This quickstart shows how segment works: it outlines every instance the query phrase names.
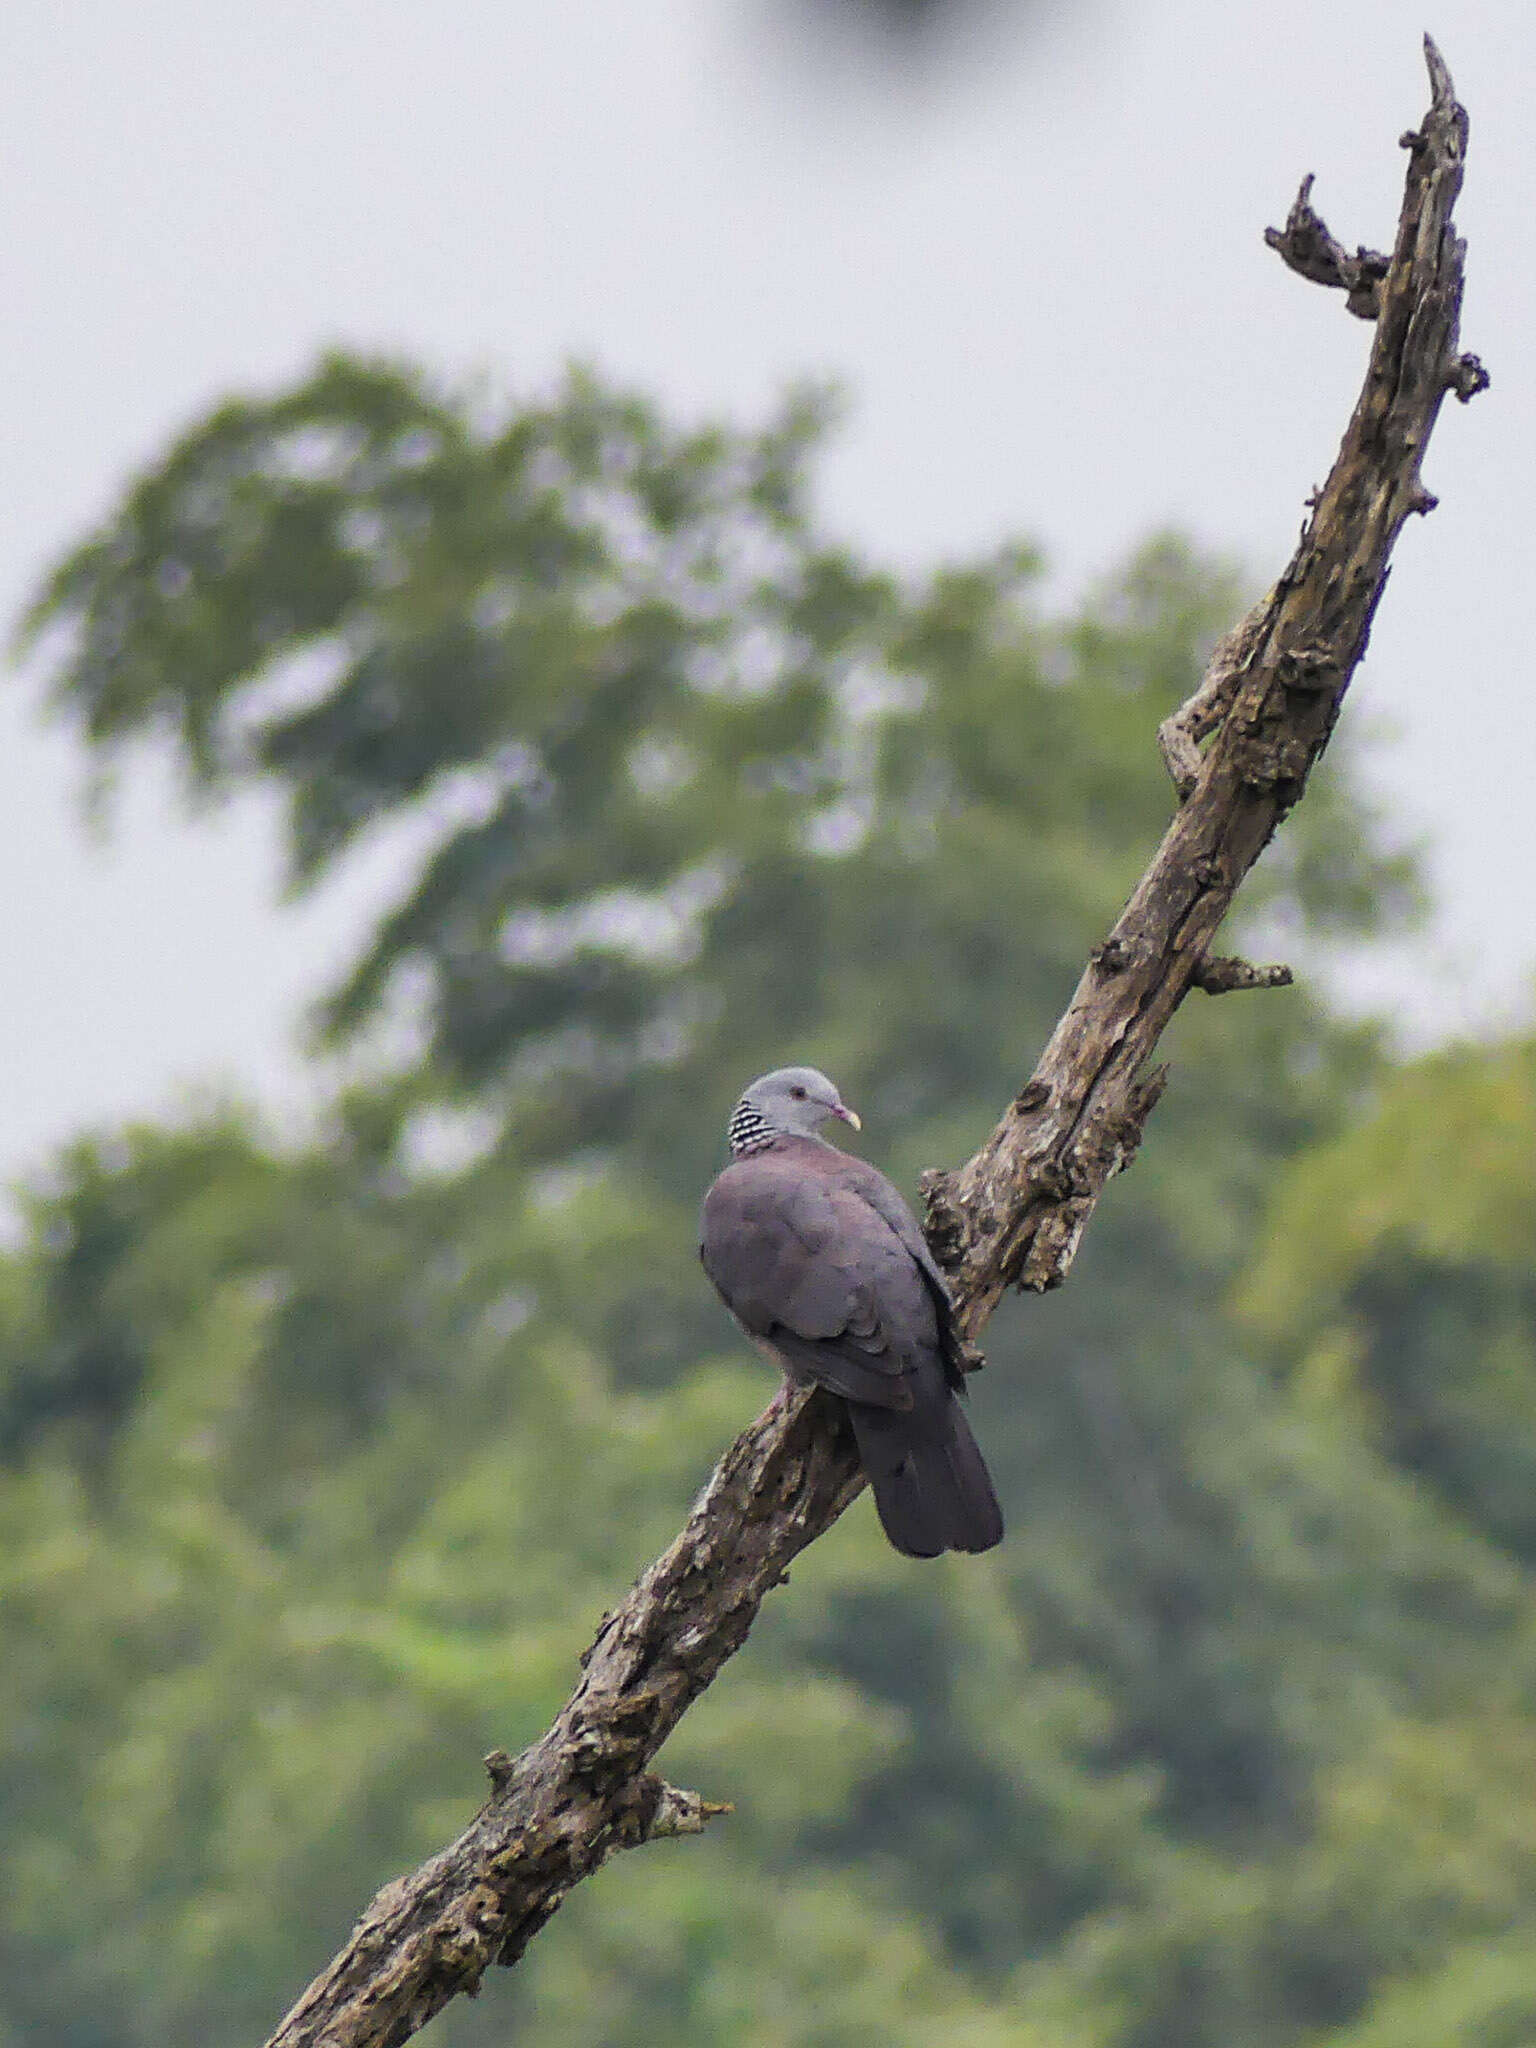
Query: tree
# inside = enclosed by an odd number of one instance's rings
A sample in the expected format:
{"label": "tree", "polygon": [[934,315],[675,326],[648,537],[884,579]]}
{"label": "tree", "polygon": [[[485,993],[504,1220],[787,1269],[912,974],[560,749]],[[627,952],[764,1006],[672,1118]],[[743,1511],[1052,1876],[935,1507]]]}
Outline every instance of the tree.
{"label": "tree", "polygon": [[[678,1273],[624,1274],[637,1205],[674,1198],[678,1247],[724,1089],[697,1103],[702,1073],[741,1075],[779,1055],[791,1017],[850,1087],[911,1117],[913,1145],[955,1142],[1067,977],[1073,919],[1100,927],[1156,814],[1154,781],[1130,761],[1135,733],[1172,702],[1212,615],[1209,597],[1166,549],[1136,567],[1104,623],[1048,631],[1027,612],[1024,563],[947,575],[915,599],[811,539],[795,489],[805,410],[765,438],[673,437],[649,413],[583,385],[489,433],[406,376],[335,363],[292,399],[220,413],[134,494],[110,532],[63,567],[35,622],[65,630],[59,691],[101,745],[170,721],[203,787],[249,772],[280,775],[292,791],[297,870],[312,875],[353,832],[431,797],[467,806],[329,1011],[334,1030],[365,1026],[408,973],[425,992],[427,1062],[343,1110],[360,1214],[381,1223],[413,1197],[401,1166],[443,1105],[490,1110],[486,1156],[433,1210],[440,1242],[455,1245],[436,1300],[497,1269],[502,1314],[548,1378],[540,1441],[585,1371],[540,1311],[597,1332],[634,1388],[670,1378]],[[1224,647],[1212,673],[1237,702],[1196,699],[1185,722],[1199,734],[1226,718],[1159,876],[1198,887],[1197,935],[1166,980],[1168,903],[1156,890],[1095,960],[1076,1015],[1134,1018],[1122,1059],[1095,1094],[1087,1137],[1131,1140],[1141,1055],[1193,974],[1238,875],[1191,877],[1179,840],[1219,813],[1248,859],[1303,783],[1358,651],[1392,534],[1418,500],[1417,462],[1395,437],[1432,419],[1447,377],[1477,381],[1452,350],[1459,255],[1446,230],[1387,276],[1367,401],[1291,577]],[[1229,1563],[1221,1495],[1185,1481],[1148,1371],[1118,1407],[1091,1362],[1055,1421],[1098,1442],[1102,1488],[1151,1470],[1153,1535],[1124,1545],[1161,1626],[1154,1652],[1129,1653],[1112,1602],[1097,1625],[1041,1569],[1031,1606],[1102,1688],[1106,1811],[1160,1804],[1174,1827],[1214,1829],[1231,1812],[1296,1824],[1298,1744],[1257,1669],[1245,1700],[1210,1681],[1211,1589]],[[1218,1265],[1256,1199],[1261,1165],[1196,1166],[1221,1107],[1189,1108],[1183,1172],[1219,1186],[1229,1214],[1199,1230],[1173,1201],[1126,1221],[1121,1302],[1135,1297],[1135,1267]],[[306,1290],[281,1280],[285,1360],[338,1320],[365,1333],[318,1375],[366,1405],[411,1382],[410,1352],[464,1358],[454,1384],[472,1432],[485,1332],[433,1323],[376,1391],[365,1307],[288,1316]],[[826,1510],[850,1495],[846,1449],[817,1435],[813,1409],[783,1437],[748,1432],[735,1461],[764,1457]],[[1037,1260],[1085,1219],[1114,1155],[1089,1142],[1034,1187]],[[1454,193],[1458,113],[1438,73],[1436,105],[1411,171],[1407,220],[1444,220]],[[1095,1884],[1063,1804],[1033,1886],[1069,1917],[1091,1906]],[[945,1669],[942,1602],[879,1586],[879,1623],[909,1627],[923,1672]],[[877,1004],[909,1006],[916,944],[935,971],[913,1031],[882,1036],[865,1073],[843,1056]],[[657,1784],[601,1752],[585,1824],[615,1797],[643,1830]],[[997,1910],[957,1882],[950,1938],[983,1955],[999,1942]],[[949,1762],[1017,1800],[1018,1731],[991,1761],[960,1744]],[[393,1623],[384,1630],[394,1668],[442,1669],[446,1645]],[[433,1993],[478,1976],[482,1927],[456,1953],[432,1950]],[[533,1214],[512,1255],[480,1219],[514,1188]],[[759,1592],[803,1535],[757,1518]],[[556,1459],[522,1466],[530,1513],[570,1488]],[[1019,788],[1051,827],[1034,869],[1020,855]],[[1071,1082],[1058,1099],[1018,1110],[1012,1130],[1048,1142]],[[1429,284],[1448,288],[1439,317],[1405,333],[1404,305]],[[934,1760],[927,1743],[919,1769],[890,1754],[885,1789],[910,1798]],[[1166,1697],[1133,1719],[1129,1667],[1158,1671]],[[1327,578],[1342,543],[1367,546],[1337,610]],[[1305,1030],[1264,1022],[1266,1059],[1281,1067]],[[964,1274],[965,1191],[938,1190]],[[1250,1099],[1244,1124],[1271,1141],[1287,1118]],[[405,1440],[418,1454],[443,1419],[429,1398]],[[493,1511],[486,1476],[458,1496],[470,1521]],[[1296,215],[1286,253],[1316,248],[1321,224]],[[307,682],[312,701],[295,713],[270,698]],[[580,1161],[585,1176],[540,1184],[540,1170]],[[1159,1794],[1134,1778],[1153,1759],[1168,1775]],[[382,1474],[363,1457],[355,1484],[370,1497]],[[1303,859],[1282,885],[1316,890]]]}
{"label": "tree", "polygon": [[1518,1040],[1496,1049],[1457,1047],[1406,1072],[1387,1090],[1373,1120],[1318,1151],[1286,1177],[1241,1304],[1250,1330],[1322,1408],[1351,1410],[1389,1458],[1524,1567],[1536,1556],[1531,1494],[1536,1472],[1531,1397],[1536,1380],[1536,1287],[1529,1252],[1536,1235],[1536,1168],[1528,1138],[1536,1122],[1536,1046]]}

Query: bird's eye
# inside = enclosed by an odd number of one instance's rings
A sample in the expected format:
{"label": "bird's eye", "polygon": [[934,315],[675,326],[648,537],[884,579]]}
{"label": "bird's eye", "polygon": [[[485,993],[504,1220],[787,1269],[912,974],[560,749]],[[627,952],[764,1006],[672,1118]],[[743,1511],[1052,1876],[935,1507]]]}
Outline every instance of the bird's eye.
{"label": "bird's eye", "polygon": [[805,1100],[807,1092],[805,1087],[796,1085],[790,1091],[793,1098],[799,1100]]}

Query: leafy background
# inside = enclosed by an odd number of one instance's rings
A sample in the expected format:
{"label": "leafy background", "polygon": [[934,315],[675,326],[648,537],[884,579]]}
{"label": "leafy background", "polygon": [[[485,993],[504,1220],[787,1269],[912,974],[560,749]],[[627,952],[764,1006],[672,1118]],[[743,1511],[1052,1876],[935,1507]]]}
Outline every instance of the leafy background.
{"label": "leafy background", "polygon": [[[720,1447],[768,1394],[696,1270],[694,1212],[743,1081],[788,1056],[824,1064],[866,1117],[866,1150],[901,1183],[966,1156],[1018,1082],[1170,811],[1151,736],[1242,599],[1233,569],[1163,536],[1072,609],[1049,606],[1029,547],[899,577],[822,532],[810,509],[829,402],[802,391],[760,429],[682,423],[589,373],[498,411],[407,365],[334,354],[277,398],[224,402],[159,456],[41,590],[24,631],[103,789],[146,748],[172,753],[194,792],[280,794],[294,887],[315,887],[372,834],[417,848],[396,900],[315,1007],[315,1052],[339,1078],[323,1130],[298,1145],[234,1100],[77,1140],[31,1179],[21,1238],[0,1264],[0,2042],[7,2048],[220,2048],[261,2038],[377,1885],[456,1832],[482,1792],[477,1757],[541,1729],[601,1611],[672,1533]],[[1401,1063],[1379,1028],[1332,1013],[1312,977],[1298,990],[1188,1005],[1169,1037],[1175,1076],[1133,1172],[1108,1194],[1068,1290],[999,1313],[974,1408],[1011,1524],[1001,1551],[919,1569],[889,1553],[862,1503],[812,1552],[664,1754],[668,1774],[737,1806],[707,1837],[622,1857],[571,1900],[519,1969],[433,2023],[439,2041],[1043,2048],[1491,2048],[1536,2038],[1532,1468],[1536,1466],[1536,1045],[1520,1036]],[[1311,961],[1413,913],[1416,870],[1371,814],[1345,741],[1254,881],[1240,938],[1279,935]]]}

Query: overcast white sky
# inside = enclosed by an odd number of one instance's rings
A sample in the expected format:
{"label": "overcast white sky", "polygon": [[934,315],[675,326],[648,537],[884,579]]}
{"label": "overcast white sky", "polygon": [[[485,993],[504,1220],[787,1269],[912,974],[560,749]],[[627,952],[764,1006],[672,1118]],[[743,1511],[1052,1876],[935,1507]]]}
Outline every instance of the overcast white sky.
{"label": "overcast white sky", "polygon": [[[527,390],[575,354],[688,408],[757,416],[790,375],[831,370],[848,379],[852,413],[827,472],[826,515],[867,547],[912,565],[1023,533],[1044,541],[1067,588],[1105,567],[1152,526],[1174,522],[1271,578],[1337,445],[1369,339],[1337,300],[1288,276],[1260,241],[1310,169],[1324,215],[1344,242],[1388,240],[1403,180],[1397,139],[1426,103],[1419,32],[1436,33],[1474,122],[1462,227],[1471,241],[1464,341],[1490,365],[1494,389],[1471,408],[1447,407],[1425,473],[1442,507],[1407,531],[1350,715],[1392,720],[1378,775],[1404,825],[1430,834],[1442,925],[1382,981],[1417,1037],[1515,1014],[1533,975],[1536,723],[1527,650],[1536,442],[1531,336],[1536,330],[1536,12],[1527,0],[1057,1],[1043,23],[997,0],[935,68],[899,70],[846,42],[824,70],[773,30],[773,0],[442,0],[430,7],[398,0],[9,0],[0,34],[4,440],[0,608],[10,620],[42,570],[177,428],[227,389],[279,385],[328,344],[407,351],[450,373],[480,370]],[[25,1169],[82,1123],[162,1111],[198,1079],[231,1082],[279,1104],[303,1100],[295,1026],[394,881],[390,850],[377,849],[316,901],[278,910],[274,821],[257,801],[193,825],[152,763],[135,770],[104,842],[81,830],[79,756],[15,682],[0,695],[4,1110],[0,1176]]]}

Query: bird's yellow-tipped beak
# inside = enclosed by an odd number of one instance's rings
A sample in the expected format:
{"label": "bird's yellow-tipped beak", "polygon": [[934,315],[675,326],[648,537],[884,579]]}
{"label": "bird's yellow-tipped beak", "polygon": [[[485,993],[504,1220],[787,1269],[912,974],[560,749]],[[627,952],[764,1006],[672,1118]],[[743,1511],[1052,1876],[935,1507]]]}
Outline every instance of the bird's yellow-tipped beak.
{"label": "bird's yellow-tipped beak", "polygon": [[857,1132],[862,1129],[862,1122],[859,1115],[844,1105],[839,1105],[836,1114]]}

